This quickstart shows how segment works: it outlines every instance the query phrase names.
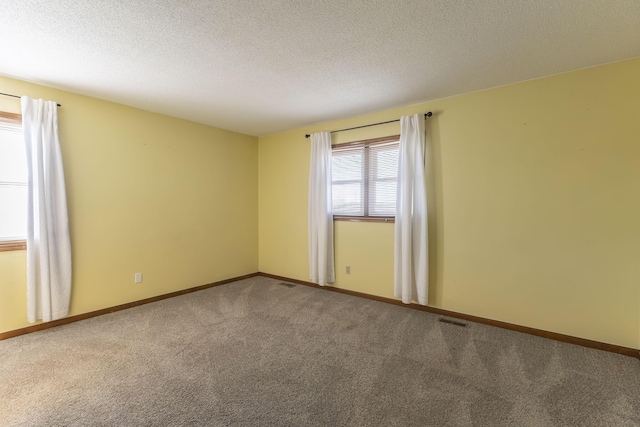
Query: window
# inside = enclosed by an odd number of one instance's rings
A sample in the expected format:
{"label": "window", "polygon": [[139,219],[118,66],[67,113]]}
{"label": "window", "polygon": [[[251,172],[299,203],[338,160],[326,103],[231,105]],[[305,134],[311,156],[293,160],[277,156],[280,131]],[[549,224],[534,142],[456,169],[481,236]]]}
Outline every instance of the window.
{"label": "window", "polygon": [[27,173],[26,156],[22,134],[21,123],[21,115],[15,114],[0,112],[0,251],[25,249],[27,206]]}
{"label": "window", "polygon": [[332,201],[334,218],[338,220],[348,220],[393,221],[395,216],[399,135],[388,137],[335,145],[332,149]]}

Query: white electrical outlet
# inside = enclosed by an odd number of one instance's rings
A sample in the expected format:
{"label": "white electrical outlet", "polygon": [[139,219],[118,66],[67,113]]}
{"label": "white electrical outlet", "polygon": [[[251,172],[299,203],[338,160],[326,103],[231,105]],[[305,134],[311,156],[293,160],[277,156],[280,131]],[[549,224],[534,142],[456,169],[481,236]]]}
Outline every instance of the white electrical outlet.
{"label": "white electrical outlet", "polygon": [[346,266],[346,274],[350,274],[351,272],[350,266]]}
{"label": "white electrical outlet", "polygon": [[142,281],[142,273],[135,273],[135,283],[141,283]]}

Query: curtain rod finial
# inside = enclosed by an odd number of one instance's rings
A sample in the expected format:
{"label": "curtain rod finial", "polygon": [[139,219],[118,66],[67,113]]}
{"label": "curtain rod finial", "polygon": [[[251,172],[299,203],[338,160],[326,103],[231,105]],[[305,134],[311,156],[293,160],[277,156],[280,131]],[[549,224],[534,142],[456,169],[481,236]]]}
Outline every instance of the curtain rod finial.
{"label": "curtain rod finial", "polygon": [[310,134],[305,134],[305,138],[308,138],[306,139],[310,138]]}
{"label": "curtain rod finial", "polygon": [[431,117],[433,113],[432,112],[428,112],[424,115],[427,117]]}

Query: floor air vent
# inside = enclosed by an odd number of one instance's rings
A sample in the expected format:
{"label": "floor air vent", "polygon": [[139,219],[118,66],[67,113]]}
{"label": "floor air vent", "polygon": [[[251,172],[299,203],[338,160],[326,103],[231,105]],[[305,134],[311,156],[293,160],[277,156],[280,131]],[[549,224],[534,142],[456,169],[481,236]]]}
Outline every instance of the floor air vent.
{"label": "floor air vent", "polygon": [[467,324],[465,323],[460,322],[448,319],[443,318],[439,318],[438,321],[444,323],[462,327],[467,327]]}
{"label": "floor air vent", "polygon": [[296,286],[297,285],[289,283],[281,282],[277,284],[279,284],[280,285],[288,287],[288,288],[292,288]]}

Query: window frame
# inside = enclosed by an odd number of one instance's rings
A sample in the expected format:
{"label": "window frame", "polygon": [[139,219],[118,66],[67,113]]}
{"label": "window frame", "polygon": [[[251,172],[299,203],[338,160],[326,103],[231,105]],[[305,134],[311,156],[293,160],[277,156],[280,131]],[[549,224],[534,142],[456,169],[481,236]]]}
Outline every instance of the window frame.
{"label": "window frame", "polygon": [[[0,252],[21,250],[25,250],[27,246],[27,243],[25,239],[18,240],[0,240]],[[11,113],[3,111],[0,111],[0,121],[5,123],[18,124],[22,126],[22,114]]]}
{"label": "window frame", "polygon": [[369,193],[369,169],[370,165],[368,148],[373,146],[396,142],[399,144],[400,135],[390,135],[390,136],[368,139],[331,145],[332,155],[334,150],[349,148],[356,148],[363,147],[365,151],[365,160],[363,166],[364,181],[363,185],[364,197],[364,208],[365,216],[353,215],[333,215],[334,221],[365,222],[395,223],[395,216],[371,216],[367,215],[368,211]]}

